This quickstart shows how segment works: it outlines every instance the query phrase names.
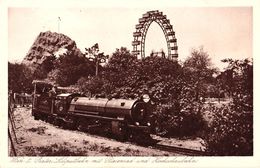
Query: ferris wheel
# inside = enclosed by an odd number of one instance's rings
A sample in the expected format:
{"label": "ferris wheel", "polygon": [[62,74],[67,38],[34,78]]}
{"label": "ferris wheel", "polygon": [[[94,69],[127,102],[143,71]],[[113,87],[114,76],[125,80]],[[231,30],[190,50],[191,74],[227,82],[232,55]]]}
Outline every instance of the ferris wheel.
{"label": "ferris wheel", "polygon": [[145,56],[145,41],[147,33],[148,30],[152,22],[156,22],[161,28],[165,36],[167,44],[168,52],[167,58],[171,60],[177,60],[178,56],[178,51],[177,40],[175,36],[175,32],[174,32],[171,24],[170,23],[169,19],[167,19],[166,15],[163,15],[163,13],[158,11],[159,10],[155,10],[153,11],[149,11],[144,14],[143,14],[142,18],[139,18],[139,23],[135,26],[136,30],[133,34],[134,40],[132,43],[133,49],[132,54],[138,57],[139,58],[144,58]]}

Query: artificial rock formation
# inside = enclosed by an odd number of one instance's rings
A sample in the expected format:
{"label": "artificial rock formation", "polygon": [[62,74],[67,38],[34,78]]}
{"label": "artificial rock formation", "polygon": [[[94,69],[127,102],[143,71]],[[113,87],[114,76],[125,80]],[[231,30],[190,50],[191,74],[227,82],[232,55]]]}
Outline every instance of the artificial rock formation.
{"label": "artificial rock formation", "polygon": [[42,63],[50,57],[56,57],[69,51],[73,52],[77,52],[77,54],[82,55],[81,51],[77,48],[75,41],[71,40],[68,36],[59,33],[47,31],[48,32],[41,32],[36,39],[29,50],[27,54],[22,62],[24,64],[31,68],[33,70],[37,69]]}

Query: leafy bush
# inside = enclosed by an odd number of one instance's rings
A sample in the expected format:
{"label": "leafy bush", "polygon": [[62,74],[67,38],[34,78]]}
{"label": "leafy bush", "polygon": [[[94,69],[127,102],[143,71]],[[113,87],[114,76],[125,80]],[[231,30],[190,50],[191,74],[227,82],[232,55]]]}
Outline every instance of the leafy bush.
{"label": "leafy bush", "polygon": [[217,108],[212,106],[210,109],[213,113],[213,120],[208,129],[208,135],[203,138],[207,141],[208,147],[208,151],[215,155],[227,155],[236,156],[253,155],[253,113],[249,111],[244,111],[241,109],[234,106],[234,104],[230,104],[226,105]]}
{"label": "leafy bush", "polygon": [[233,100],[230,104],[218,108],[214,107],[210,109],[213,113],[213,120],[209,127],[208,134],[205,138],[208,144],[208,149],[212,154],[219,155],[229,155],[236,156],[253,155],[253,67],[252,62],[246,59],[244,60],[236,60],[228,59],[223,61],[229,63],[227,70],[232,73],[225,73],[229,74],[229,78],[223,78],[227,80],[222,81],[225,85],[229,85],[225,88],[231,89],[231,93]]}
{"label": "leafy bush", "polygon": [[83,77],[78,80],[76,85],[78,86],[79,90],[85,94],[85,95],[89,95],[91,98],[91,96],[104,93],[103,88],[105,82],[104,82],[102,78],[95,76],[93,77]]}
{"label": "leafy bush", "polygon": [[8,62],[8,89],[13,91],[14,92],[19,92],[17,93],[25,92],[30,93],[33,89],[32,82],[33,78],[33,74],[32,74],[30,69],[23,64],[12,63]]}
{"label": "leafy bush", "polygon": [[165,105],[157,106],[157,110],[153,116],[157,120],[155,121],[156,127],[156,132],[161,135],[166,136],[175,136],[180,137],[196,135],[201,129],[205,127],[206,123],[201,114],[200,108],[196,107],[190,108],[189,109],[177,110],[175,109],[179,108],[177,104],[173,105]]}
{"label": "leafy bush", "polygon": [[179,85],[181,68],[179,64],[170,60],[158,57],[149,57],[139,60],[135,56],[131,55],[129,51],[125,48],[120,48],[113,54],[108,63],[104,69],[102,76],[107,82],[112,87],[111,94],[120,97],[128,97],[132,98],[140,96],[145,93],[149,94],[152,98],[154,102],[159,103],[167,103],[172,99],[176,99],[180,93],[180,89]]}

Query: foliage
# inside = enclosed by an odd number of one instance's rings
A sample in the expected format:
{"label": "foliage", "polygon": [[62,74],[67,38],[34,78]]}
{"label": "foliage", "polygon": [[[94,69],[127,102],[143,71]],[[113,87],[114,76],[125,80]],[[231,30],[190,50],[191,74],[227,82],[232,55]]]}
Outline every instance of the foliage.
{"label": "foliage", "polygon": [[147,90],[148,94],[152,96],[153,101],[158,104],[163,103],[174,102],[172,101],[177,100],[180,93],[181,87],[180,85],[181,81],[181,76],[180,76],[182,72],[180,65],[176,62],[174,62],[170,60],[158,57],[148,57],[143,59],[143,60],[139,62],[138,71],[138,79],[134,84],[135,87],[145,88],[144,89],[140,91],[144,91]]}
{"label": "foliage", "polygon": [[208,150],[216,155],[237,155],[235,156],[253,155],[253,67],[252,62],[247,59],[243,60],[236,60],[228,59],[226,60],[229,64],[227,69],[232,71],[232,78],[228,79],[233,85],[227,86],[232,89],[232,93],[233,101],[229,104],[227,106],[223,106],[219,108],[214,107],[210,109],[213,113],[214,117],[213,121],[209,127],[208,134],[205,138],[208,144]]}
{"label": "foliage", "polygon": [[100,94],[104,93],[102,92],[103,88],[105,82],[99,77],[95,76],[93,77],[83,77],[78,80],[76,85],[77,85],[81,92],[82,92],[86,95],[89,95],[91,97],[94,95]]}
{"label": "foliage", "polygon": [[131,81],[127,79],[133,74],[136,69],[137,65],[136,66],[137,60],[138,59],[134,56],[130,54],[130,51],[123,47],[119,48],[121,49],[116,49],[116,50],[112,55],[112,56],[108,61],[108,63],[105,67],[105,69],[102,76],[106,79],[113,85],[118,88],[126,86],[129,86],[129,82],[131,82]]}
{"label": "foliage", "polygon": [[213,75],[216,70],[216,69],[212,67],[211,60],[209,57],[208,53],[204,51],[202,47],[199,50],[193,49],[192,53],[191,51],[191,56],[187,58],[184,62],[183,67],[184,74],[183,75],[185,83],[185,92],[188,92],[183,94],[189,95],[189,96],[195,98],[191,100],[193,101],[199,101],[200,96],[201,97],[205,97],[206,94],[207,96],[207,88],[210,83],[214,80]]}
{"label": "foliage", "polygon": [[33,73],[33,78],[36,79],[45,79],[50,71],[54,69],[54,63],[56,59],[57,58],[53,55],[49,56],[47,56],[43,62],[43,63],[38,66]]}
{"label": "foliage", "polygon": [[[206,122],[203,118],[201,108],[202,108],[203,98],[209,94],[209,87],[211,83],[213,83],[214,79],[212,76],[215,70],[211,65],[211,61],[207,53],[201,47],[200,50],[193,50],[190,57],[185,60],[182,67],[179,65],[174,65],[170,66],[161,62],[157,65],[148,65],[154,67],[159,67],[159,71],[152,68],[152,73],[159,72],[153,76],[150,80],[158,79],[165,75],[167,76],[162,79],[160,94],[163,96],[159,96],[158,102],[162,103],[157,108],[155,115],[156,120],[159,130],[167,136],[181,136],[194,135],[198,132],[205,128]],[[155,80],[156,85],[160,84],[159,80]],[[158,57],[156,58],[150,57],[150,59],[158,59]],[[165,58],[163,61],[167,61]],[[164,65],[161,68],[160,65]]]}
{"label": "foliage", "polygon": [[229,86],[225,88],[228,88],[232,93],[232,97],[234,100],[235,105],[244,107],[243,108],[243,109],[251,111],[253,110],[253,66],[252,62],[248,59],[242,60],[238,60],[226,59],[222,61],[225,62],[229,63],[228,67],[227,67],[225,72],[229,72],[228,76],[224,79],[226,79],[225,84]]}
{"label": "foliage", "polygon": [[17,93],[25,92],[29,93],[32,92],[32,81],[33,79],[32,74],[29,68],[22,64],[12,63],[8,62],[8,89],[13,91],[14,92],[19,92]]}
{"label": "foliage", "polygon": [[158,105],[156,109],[157,109],[155,113],[153,115],[153,119],[154,117],[157,126],[156,128],[156,132],[164,136],[175,136],[179,137],[188,136],[193,136],[200,131],[206,126],[206,122],[201,115],[200,106],[198,105],[189,109],[177,110],[175,109],[179,108],[177,103],[172,105]]}
{"label": "foliage", "polygon": [[213,113],[213,120],[211,124],[208,129],[208,135],[204,138],[208,145],[207,147],[209,152],[210,152],[214,155],[221,155],[238,156],[253,155],[253,113],[249,111],[242,111],[242,109],[238,108],[233,104],[224,105],[216,108],[211,106],[209,110]]}
{"label": "foliage", "polygon": [[96,66],[96,68],[95,66],[96,70],[95,74],[97,77],[99,73],[99,69],[98,71],[100,64],[101,63],[105,63],[108,58],[108,55],[104,55],[103,51],[102,53],[99,53],[99,46],[97,42],[95,45],[94,45],[90,48],[85,48],[86,51],[85,54],[89,60],[94,62]]}
{"label": "foliage", "polygon": [[109,61],[102,76],[115,88],[114,95],[121,97],[137,97],[142,95],[140,94],[148,93],[152,98],[154,102],[159,103],[170,101],[170,99],[177,95],[172,93],[178,91],[178,85],[176,85],[180,79],[179,75],[181,70],[180,65],[176,62],[166,59],[158,57],[148,57],[141,60],[138,60],[135,56],[131,55],[129,51],[125,48],[121,48],[116,51],[109,60]]}
{"label": "foliage", "polygon": [[65,54],[59,57],[55,63],[55,69],[48,74],[48,78],[53,80],[58,84],[61,86],[67,86],[75,84],[81,77],[85,77],[90,75],[90,76],[94,74],[94,65],[88,59],[81,55],[76,51],[69,51]]}

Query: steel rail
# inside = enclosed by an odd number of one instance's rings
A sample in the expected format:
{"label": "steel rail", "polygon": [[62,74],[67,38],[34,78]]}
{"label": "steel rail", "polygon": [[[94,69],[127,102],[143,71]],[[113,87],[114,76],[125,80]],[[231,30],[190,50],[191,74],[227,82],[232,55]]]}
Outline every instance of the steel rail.
{"label": "steel rail", "polygon": [[173,146],[164,145],[160,144],[156,144],[153,146],[156,150],[157,149],[165,151],[172,152],[185,155],[188,156],[209,156],[209,153],[204,151],[197,150],[186,148],[179,147]]}

